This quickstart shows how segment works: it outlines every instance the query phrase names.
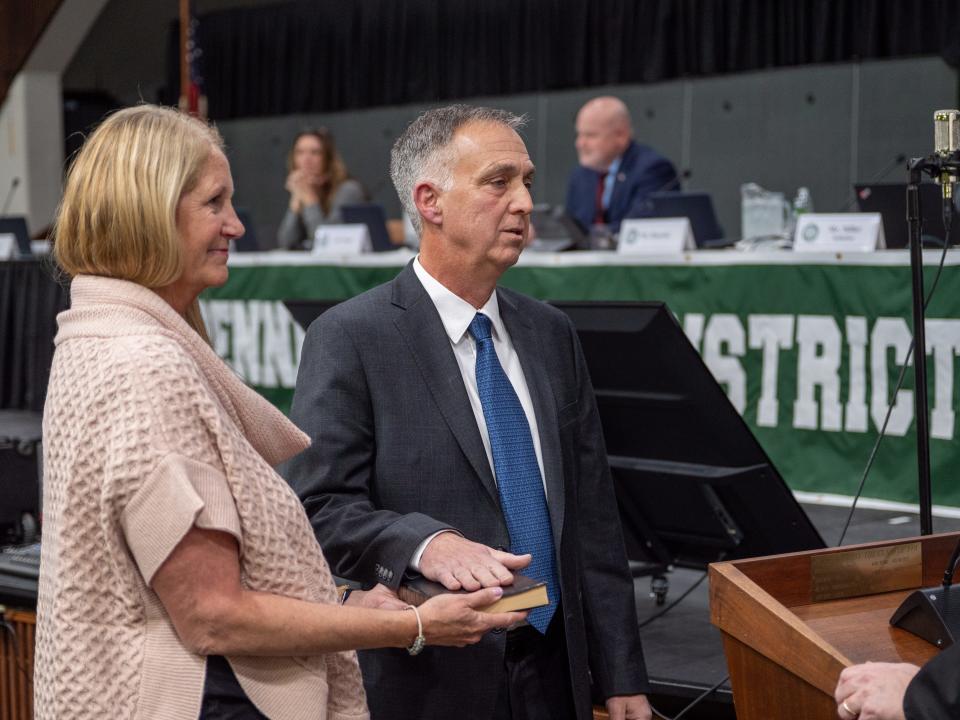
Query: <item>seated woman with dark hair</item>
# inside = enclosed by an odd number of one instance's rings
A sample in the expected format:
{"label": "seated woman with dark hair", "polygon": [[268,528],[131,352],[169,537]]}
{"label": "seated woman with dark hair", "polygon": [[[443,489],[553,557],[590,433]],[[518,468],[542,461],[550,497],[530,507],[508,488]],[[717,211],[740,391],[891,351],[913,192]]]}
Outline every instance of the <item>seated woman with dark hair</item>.
{"label": "seated woman with dark hair", "polygon": [[278,246],[284,250],[310,249],[317,228],[322,225],[342,222],[341,209],[343,205],[357,204],[365,201],[365,193],[359,182],[349,177],[344,162],[337,151],[331,134],[324,129],[300,132],[295,139],[288,158],[288,174],[285,187],[290,194],[289,206],[278,230]]}
{"label": "seated woman with dark hair", "polygon": [[70,309],[61,314],[43,421],[45,494],[36,651],[35,706],[37,720],[64,718],[355,720],[369,717],[354,648],[405,647],[414,655],[426,644],[462,646],[525,617],[524,613],[487,614],[476,611],[500,597],[499,588],[433,598],[412,611],[381,585],[339,603],[330,570],[298,498],[273,467],[309,446],[309,439],[273,406],[245,385],[208,345],[197,299],[202,289],[226,283],[229,241],[245,231],[232,206],[233,184],[221,137],[209,125],[170,109],[146,105],[122,110],[106,119],[86,142],[70,169],[55,229],[55,258],[72,279]]}

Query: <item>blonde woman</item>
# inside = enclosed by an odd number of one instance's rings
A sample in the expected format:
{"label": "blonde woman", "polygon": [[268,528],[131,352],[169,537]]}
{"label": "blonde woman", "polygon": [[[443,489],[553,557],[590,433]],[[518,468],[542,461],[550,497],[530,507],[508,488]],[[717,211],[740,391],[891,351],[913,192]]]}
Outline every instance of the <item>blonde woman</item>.
{"label": "blonde woman", "polygon": [[349,177],[345,165],[334,144],[332,136],[325,128],[301,132],[296,136],[288,157],[288,174],[285,186],[290,195],[289,205],[278,230],[278,247],[285,249],[310,249],[317,228],[324,224],[342,222],[341,207],[345,205],[365,202],[365,193],[359,182]]}
{"label": "blonde woman", "polygon": [[45,519],[38,607],[35,694],[36,718],[367,718],[365,698],[353,648],[390,647],[417,649],[425,643],[459,646],[477,641],[486,631],[521,620],[523,613],[483,614],[473,609],[496,600],[497,589],[435,599],[411,612],[383,587],[354,595],[341,607],[327,564],[296,496],[271,468],[309,445],[305,435],[236,377],[208,346],[196,298],[203,289],[226,282],[228,242],[244,232],[232,206],[233,183],[219,134],[206,124],[167,108],[144,105],[112,114],[88,139],[69,172],[56,226],[56,260],[72,278],[72,308],[61,315],[44,418]]}

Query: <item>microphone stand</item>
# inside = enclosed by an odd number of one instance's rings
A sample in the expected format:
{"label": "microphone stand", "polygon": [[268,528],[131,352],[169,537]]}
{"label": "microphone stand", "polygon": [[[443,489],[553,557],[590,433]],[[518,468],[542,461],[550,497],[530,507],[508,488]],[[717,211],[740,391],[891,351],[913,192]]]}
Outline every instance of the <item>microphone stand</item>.
{"label": "microphone stand", "polygon": [[[908,163],[907,216],[911,263],[915,390],[914,394],[917,444],[918,482],[921,530],[922,536],[932,534],[932,505],[926,360],[924,292],[923,286],[922,233],[919,187],[924,173],[938,179],[945,174],[955,175],[960,173],[960,150],[947,156],[936,154],[923,158],[913,158]],[[949,236],[950,219],[953,199],[951,194],[948,205],[945,198],[944,211],[945,228]]]}
{"label": "microphone stand", "polygon": [[[907,215],[910,243],[914,337],[915,407],[917,434],[917,453],[921,535],[932,535],[932,506],[926,365],[925,318],[921,237],[922,227],[920,208],[919,187],[924,172],[938,179],[948,171],[953,175],[960,174],[960,151],[945,157],[935,154],[928,157],[911,159],[908,164],[909,180],[907,191]],[[917,590],[909,594],[890,619],[890,624],[912,633],[943,649],[960,640],[960,587],[951,583],[960,553],[959,541],[947,565],[941,585]],[[952,211],[953,198],[949,196],[950,206],[944,205],[944,217],[947,234],[944,242],[949,242],[949,215]]]}
{"label": "microphone stand", "polygon": [[921,535],[932,535],[932,505],[927,387],[925,329],[922,248],[922,224],[920,206],[919,186],[922,180],[922,172],[929,169],[934,158],[938,177],[941,169],[938,155],[928,158],[913,158],[908,163],[909,182],[907,188],[907,215],[912,281],[912,305],[914,344],[915,406],[919,500]]}
{"label": "microphone stand", "polygon": [[5,217],[14,193],[20,182],[19,177],[14,177],[12,180],[3,205],[0,211],[0,217]]}

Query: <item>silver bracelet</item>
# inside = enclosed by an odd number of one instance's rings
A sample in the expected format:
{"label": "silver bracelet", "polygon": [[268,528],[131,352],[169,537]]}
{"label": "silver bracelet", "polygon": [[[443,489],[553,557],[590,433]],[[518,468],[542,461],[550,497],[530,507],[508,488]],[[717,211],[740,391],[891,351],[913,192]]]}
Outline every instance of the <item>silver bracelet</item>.
{"label": "silver bracelet", "polygon": [[418,608],[412,605],[408,605],[407,608],[413,610],[417,619],[418,629],[418,634],[411,646],[406,649],[410,656],[416,656],[423,650],[426,645],[421,617]]}

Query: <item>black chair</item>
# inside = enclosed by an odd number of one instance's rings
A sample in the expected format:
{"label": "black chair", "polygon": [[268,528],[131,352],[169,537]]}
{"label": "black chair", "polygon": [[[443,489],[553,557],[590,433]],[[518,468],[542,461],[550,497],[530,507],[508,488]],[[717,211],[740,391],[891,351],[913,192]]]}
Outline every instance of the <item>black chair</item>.
{"label": "black chair", "polygon": [[246,208],[236,208],[237,215],[245,229],[244,235],[234,241],[234,247],[237,252],[260,252],[260,248],[251,214]]}

